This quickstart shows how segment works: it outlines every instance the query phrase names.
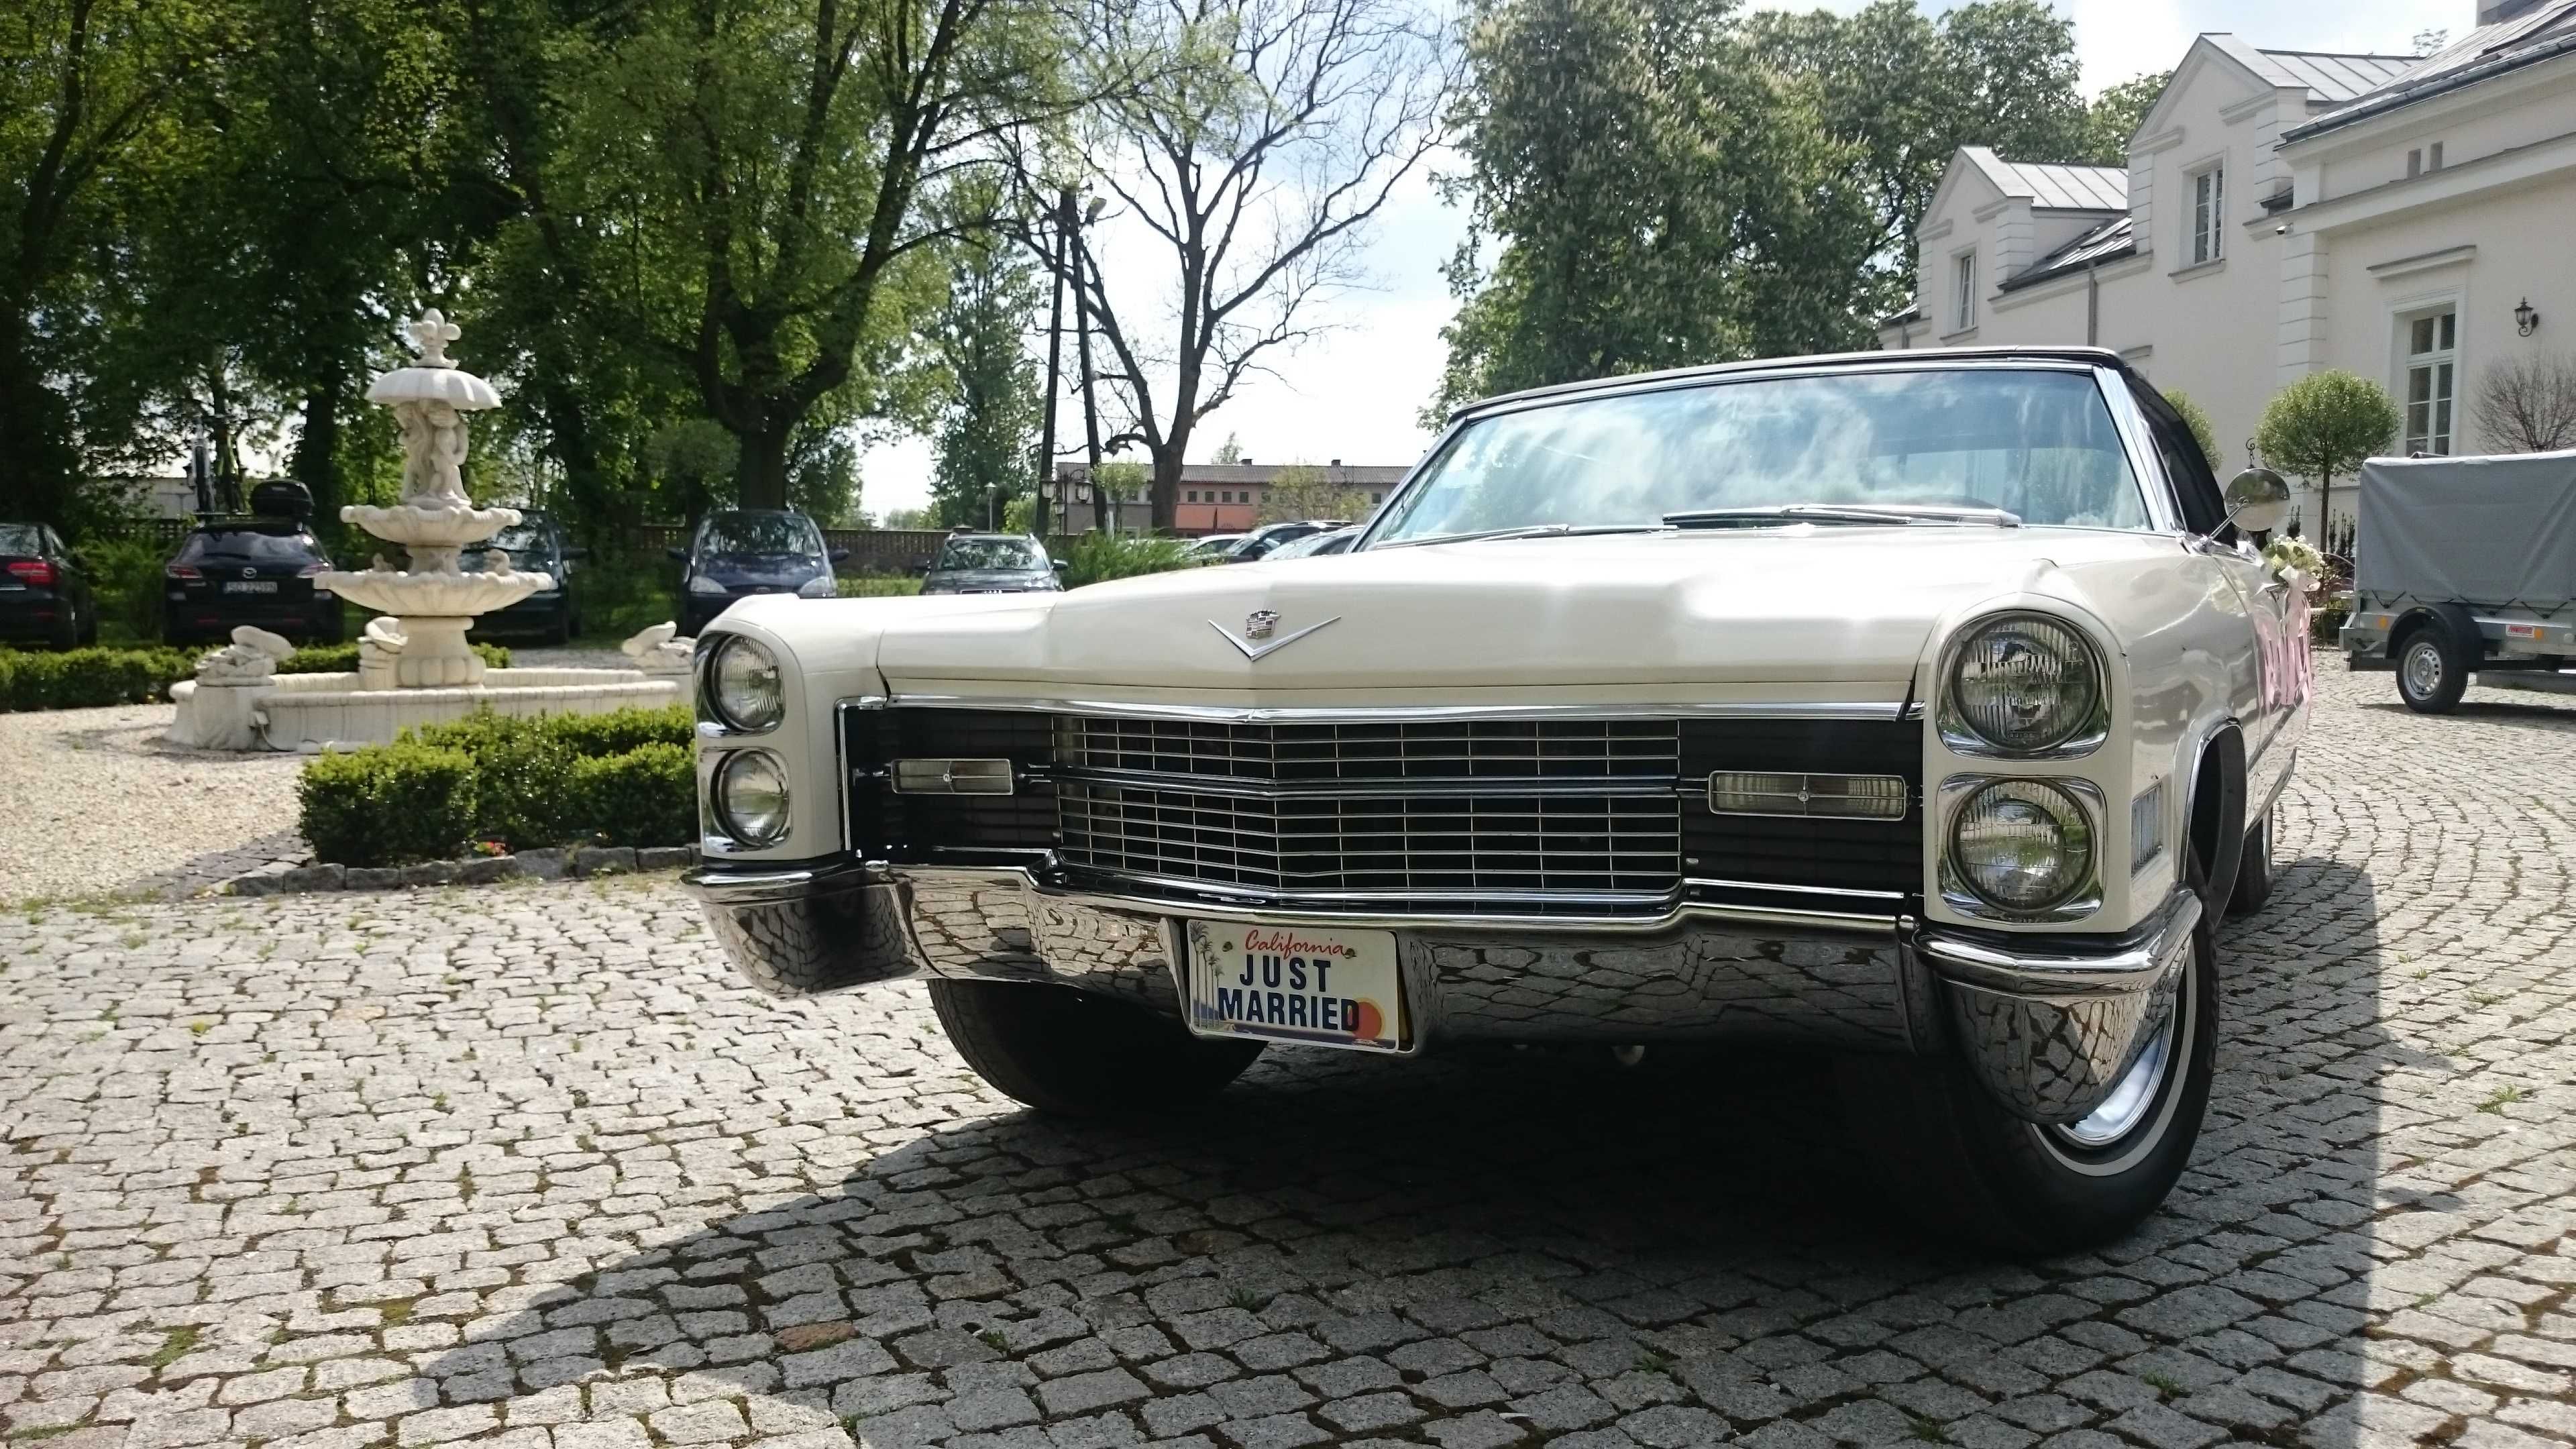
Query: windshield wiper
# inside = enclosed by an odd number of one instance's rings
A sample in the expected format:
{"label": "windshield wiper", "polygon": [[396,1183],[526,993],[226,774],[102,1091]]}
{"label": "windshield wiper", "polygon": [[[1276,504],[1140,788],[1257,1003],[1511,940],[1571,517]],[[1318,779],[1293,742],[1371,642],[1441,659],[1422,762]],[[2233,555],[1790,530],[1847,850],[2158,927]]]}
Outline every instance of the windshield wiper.
{"label": "windshield wiper", "polygon": [[1664,515],[1663,524],[1678,528],[1758,527],[1788,523],[1841,524],[1863,526],[1908,525],[1920,523],[1977,524],[2013,529],[2023,525],[2019,515],[1998,508],[1908,504],[1856,506],[1812,504],[1796,504],[1688,511]]}
{"label": "windshield wiper", "polygon": [[1584,536],[1657,531],[1658,525],[1642,524],[1580,525],[1551,523],[1390,540],[1372,546],[1378,548],[1406,547],[1469,541],[1564,536]]}

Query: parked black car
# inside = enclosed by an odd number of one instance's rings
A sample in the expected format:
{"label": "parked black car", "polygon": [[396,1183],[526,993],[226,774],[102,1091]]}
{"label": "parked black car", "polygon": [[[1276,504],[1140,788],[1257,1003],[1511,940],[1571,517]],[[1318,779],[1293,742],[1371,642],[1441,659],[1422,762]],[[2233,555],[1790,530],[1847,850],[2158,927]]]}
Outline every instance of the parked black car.
{"label": "parked black car", "polygon": [[1314,534],[1350,526],[1349,520],[1297,520],[1264,525],[1243,536],[1222,558],[1221,562],[1236,563],[1256,561],[1266,557],[1283,545]]}
{"label": "parked black car", "polygon": [[334,567],[316,538],[300,520],[280,517],[200,522],[165,566],[163,639],[172,645],[224,641],[236,626],[251,625],[307,643],[337,643],[345,639],[341,600],[318,585],[317,576]]}
{"label": "parked black car", "polygon": [[948,538],[923,574],[922,594],[1056,591],[1063,587],[1056,573],[1063,565],[1050,560],[1042,544],[1032,536],[999,534],[954,534]]}
{"label": "parked black car", "polygon": [[560,525],[543,512],[523,510],[521,524],[503,530],[485,545],[464,551],[459,563],[468,573],[483,570],[493,548],[508,553],[513,570],[551,574],[556,587],[530,595],[508,607],[479,616],[470,633],[471,637],[535,637],[550,645],[563,645],[581,631],[581,615],[572,580],[579,564],[587,558],[587,549],[569,543]]}
{"label": "parked black car", "polygon": [[820,529],[807,514],[781,510],[727,510],[703,518],[690,546],[670,548],[670,555],[683,564],[678,611],[681,634],[694,637],[738,598],[756,594],[792,593],[809,598],[832,598],[838,592],[831,565],[847,557],[847,549],[827,548]]}
{"label": "parked black car", "polygon": [[1267,555],[1268,561],[1281,561],[1299,558],[1328,556],[1348,551],[1361,532],[1357,525],[1310,534],[1280,546]]}
{"label": "parked black car", "polygon": [[89,579],[50,527],[39,523],[0,523],[0,640],[39,642],[66,649],[95,642],[98,622],[95,602]]}

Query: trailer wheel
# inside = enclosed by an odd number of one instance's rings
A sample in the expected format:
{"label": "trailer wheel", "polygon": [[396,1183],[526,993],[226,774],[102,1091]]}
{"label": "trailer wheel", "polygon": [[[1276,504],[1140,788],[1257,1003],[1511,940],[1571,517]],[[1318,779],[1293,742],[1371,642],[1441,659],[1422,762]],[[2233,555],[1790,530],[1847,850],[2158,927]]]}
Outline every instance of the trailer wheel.
{"label": "trailer wheel", "polygon": [[2398,690],[2404,703],[2415,712],[2431,714],[2448,713],[2458,704],[2466,688],[2473,664],[2442,624],[2427,621],[2410,630],[2399,642],[2396,649]]}

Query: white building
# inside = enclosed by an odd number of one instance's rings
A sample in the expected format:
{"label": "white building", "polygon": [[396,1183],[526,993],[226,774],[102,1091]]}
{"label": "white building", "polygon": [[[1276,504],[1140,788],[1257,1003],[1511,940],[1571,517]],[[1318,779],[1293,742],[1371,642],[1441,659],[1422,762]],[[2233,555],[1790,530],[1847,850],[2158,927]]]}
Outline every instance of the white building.
{"label": "white building", "polygon": [[[2467,404],[2487,367],[2542,351],[2576,352],[2576,0],[2480,0],[2478,29],[2429,57],[2263,50],[2224,33],[2198,37],[2132,141],[2127,169],[2014,163],[1975,146],[1956,153],[1919,226],[1917,301],[1880,326],[1883,347],[2084,342],[2118,349],[2162,388],[2187,394],[2212,420],[2222,478],[2242,464],[2264,407],[2282,386],[2311,371],[2339,367],[2381,381],[2404,407],[2403,452],[2451,453],[2483,450]],[[2338,480],[2332,512],[2349,518],[2348,480]],[[2319,515],[2311,488],[2301,498],[2312,531]]]}

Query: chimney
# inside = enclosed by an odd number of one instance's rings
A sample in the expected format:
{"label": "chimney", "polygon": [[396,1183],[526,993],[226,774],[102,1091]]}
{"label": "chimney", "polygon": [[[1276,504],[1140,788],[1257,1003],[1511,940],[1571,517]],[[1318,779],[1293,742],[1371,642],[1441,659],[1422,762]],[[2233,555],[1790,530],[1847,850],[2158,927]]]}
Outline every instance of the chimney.
{"label": "chimney", "polygon": [[1238,457],[1237,464],[1248,467],[1252,465],[1254,461],[1249,455]]}
{"label": "chimney", "polygon": [[1337,457],[1329,460],[1329,466],[1336,468],[1342,467],[1342,460]]}

